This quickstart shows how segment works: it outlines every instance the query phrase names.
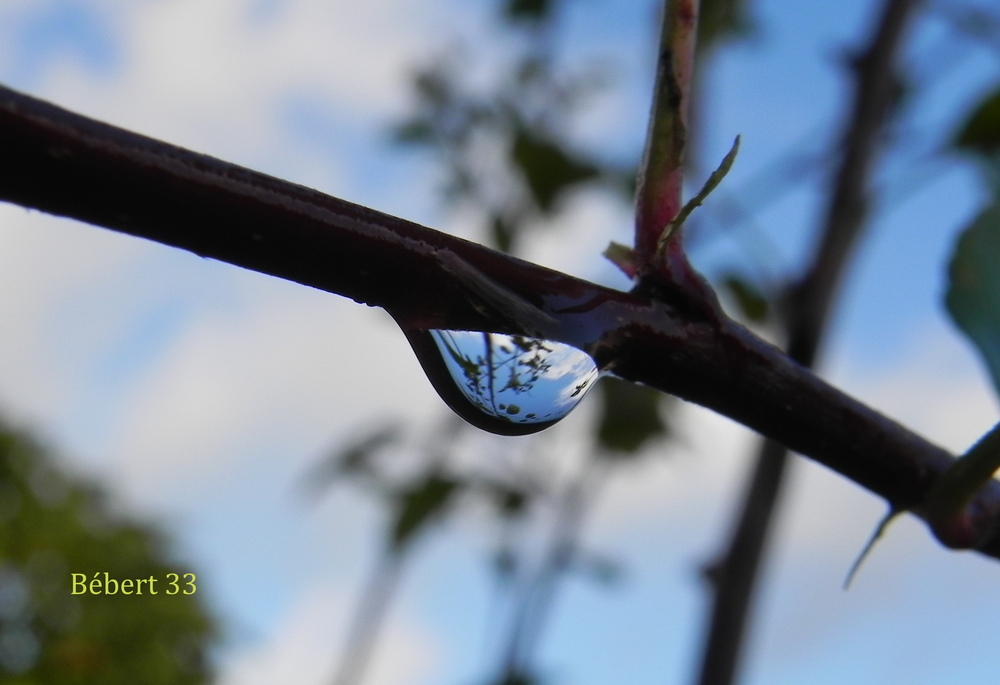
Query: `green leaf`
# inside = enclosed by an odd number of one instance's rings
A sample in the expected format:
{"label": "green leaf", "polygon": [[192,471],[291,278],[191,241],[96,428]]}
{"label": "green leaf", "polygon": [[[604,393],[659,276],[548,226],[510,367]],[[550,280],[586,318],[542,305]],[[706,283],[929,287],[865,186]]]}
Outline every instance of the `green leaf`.
{"label": "green leaf", "polygon": [[513,246],[515,236],[517,232],[517,225],[511,223],[499,213],[493,213],[490,222],[490,230],[493,245],[500,251],[505,252],[510,252]]}
{"label": "green leaf", "polygon": [[733,37],[741,37],[750,34],[754,28],[754,24],[748,14],[746,0],[702,0],[699,12],[698,38],[697,45],[699,51],[710,49],[718,42]]}
{"label": "green leaf", "polygon": [[519,564],[517,556],[510,548],[505,546],[498,550],[493,557],[492,562],[493,569],[500,581],[506,583],[511,582],[516,576]]}
{"label": "green leaf", "polygon": [[451,500],[457,489],[459,484],[455,479],[432,473],[409,489],[404,490],[397,495],[397,514],[391,537],[391,545],[393,552],[399,552],[434,518],[442,513]]}
{"label": "green leaf", "polygon": [[961,128],[954,141],[955,147],[966,150],[990,155],[1000,151],[1000,88],[986,97],[975,109],[966,122]]}
{"label": "green leaf", "polygon": [[998,393],[1000,393],[1000,267],[1000,200],[995,200],[993,204],[981,213],[959,237],[949,268],[949,283],[945,301],[948,310],[953,320],[975,345],[984,359]]}
{"label": "green leaf", "polygon": [[534,22],[538,22],[546,18],[552,9],[554,3],[550,0],[508,0],[505,4],[504,11],[507,18],[513,20],[526,20]]}
{"label": "green leaf", "polygon": [[440,70],[430,69],[417,73],[414,80],[414,85],[420,100],[432,106],[442,107],[454,100],[451,83],[447,75]]}
{"label": "green leaf", "polygon": [[530,499],[528,493],[523,490],[510,487],[505,487],[495,492],[497,510],[501,517],[511,519],[522,516],[526,513]]}
{"label": "green leaf", "polygon": [[599,387],[602,395],[602,411],[597,430],[597,439],[600,446],[606,450],[619,453],[634,453],[647,443],[666,434],[669,429],[661,414],[660,403],[664,395],[650,388],[611,377],[601,378]]}
{"label": "green leaf", "polygon": [[425,119],[416,118],[405,122],[395,128],[392,132],[392,137],[395,142],[401,144],[429,144],[434,140],[435,130],[432,124]]}
{"label": "green leaf", "polygon": [[501,675],[495,680],[488,681],[487,685],[542,685],[544,681],[539,675],[519,669],[524,667],[511,667],[516,670],[505,669]]}
{"label": "green leaf", "polygon": [[572,568],[595,582],[602,585],[609,586],[620,583],[624,578],[625,570],[621,562],[608,556],[595,553],[583,553],[577,552],[572,561]]}
{"label": "green leaf", "polygon": [[734,273],[729,273],[722,278],[721,285],[729,293],[745,318],[750,321],[757,323],[763,323],[768,317],[770,310],[768,299],[754,283],[741,275]]}
{"label": "green leaf", "polygon": [[511,150],[511,158],[520,170],[538,207],[546,212],[550,211],[560,193],[572,186],[596,178],[599,174],[599,169],[592,164],[578,160],[567,153],[562,146],[553,141],[543,138],[528,130],[520,130],[513,138]]}
{"label": "green leaf", "polygon": [[400,426],[390,423],[376,429],[370,433],[340,449],[335,451],[309,471],[303,482],[307,494],[318,495],[340,478],[347,477],[371,481],[370,485],[380,485],[376,466],[373,460],[387,447],[399,442],[402,438]]}

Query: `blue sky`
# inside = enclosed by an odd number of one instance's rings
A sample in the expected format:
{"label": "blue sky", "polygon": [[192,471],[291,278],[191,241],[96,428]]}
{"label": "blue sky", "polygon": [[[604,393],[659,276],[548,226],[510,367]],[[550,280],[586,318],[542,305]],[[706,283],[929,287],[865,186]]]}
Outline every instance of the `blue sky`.
{"label": "blue sky", "polygon": [[[390,416],[429,427],[444,411],[388,316],[353,302],[80,224],[0,204],[0,321],[13,322],[0,329],[0,410],[52,438],[73,467],[103,478],[129,508],[168,524],[233,632],[219,656],[220,683],[328,683],[358,590],[375,557],[380,513],[367,499],[344,489],[312,506],[300,494],[301,477],[327,449]],[[407,71],[454,38],[475,49],[469,66],[487,77],[506,49],[487,40],[487,4],[439,0],[200,2],[196,0],[9,0],[0,6],[0,82],[78,111],[445,230],[475,237],[474,214],[445,208],[436,194],[438,175],[425,157],[397,152],[386,142],[387,127],[405,111]],[[882,511],[881,502],[821,467],[799,463],[763,589],[748,658],[747,683],[933,682],[984,679],[996,671],[996,564],[972,555],[946,553],[912,520],[895,523],[846,595],[840,588],[844,574]],[[840,386],[952,449],[961,450],[996,421],[997,405],[971,351],[940,310],[944,269],[956,231],[983,199],[970,168],[929,158],[941,141],[924,137],[919,124],[951,122],[1000,74],[998,52],[952,36],[936,21],[924,21],[907,60],[931,89],[907,111],[913,143],[880,171],[879,179],[907,199],[877,209],[875,227],[863,242],[832,333],[824,372]],[[624,559],[626,582],[607,590],[574,580],[565,587],[540,650],[540,664],[558,683],[687,683],[702,625],[703,594],[695,571],[721,541],[745,465],[745,433],[725,420],[685,407],[682,442],[665,458],[612,481],[587,531],[587,542]],[[744,137],[740,157],[718,196],[753,205],[743,194],[759,172],[801,142],[820,152],[828,139],[808,136],[837,126],[847,96],[840,61],[870,17],[872,2],[787,3],[753,2],[757,35],[713,58],[706,72],[701,167],[714,167],[738,132]],[[473,515],[427,540],[402,586],[370,682],[378,685],[473,682],[485,673],[489,587],[481,541],[487,522]],[[655,3],[577,2],[557,40],[567,56],[610,54],[624,79],[574,129],[583,141],[600,141],[612,155],[636,156],[645,128]],[[599,255],[608,240],[629,240],[629,211],[608,198],[588,197],[569,207],[527,256],[572,273],[625,285]],[[805,180],[755,214],[782,274],[800,264],[820,215],[816,183]],[[725,237],[710,201],[701,211],[707,236],[694,247],[694,257],[708,272],[733,264],[752,269],[744,243]],[[575,429],[589,418],[586,401],[546,444],[573,453]],[[477,454],[516,451],[521,443],[484,441]]]}

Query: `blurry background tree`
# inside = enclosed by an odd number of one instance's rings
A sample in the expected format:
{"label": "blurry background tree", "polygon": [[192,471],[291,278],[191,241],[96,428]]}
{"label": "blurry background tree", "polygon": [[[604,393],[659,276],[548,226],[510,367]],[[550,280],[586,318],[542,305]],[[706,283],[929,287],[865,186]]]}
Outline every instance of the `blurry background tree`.
{"label": "blurry background tree", "polygon": [[[345,479],[379,494],[389,511],[382,556],[361,599],[336,683],[360,683],[405,560],[418,536],[468,507],[487,507],[497,520],[492,567],[498,593],[491,618],[496,662],[487,681],[499,685],[530,685],[546,681],[533,659],[558,589],[572,572],[606,584],[620,578],[624,562],[581,545],[581,528],[607,482],[621,468],[637,468],[662,454],[673,433],[667,429],[671,398],[639,386],[604,377],[600,382],[601,404],[589,434],[568,442],[548,433],[517,442],[479,434],[451,417],[439,428],[410,439],[399,427],[380,427],[353,444],[336,450],[309,480],[314,489]],[[787,346],[792,357],[810,366],[819,352],[841,278],[874,205],[898,202],[900,194],[914,192],[952,150],[945,131],[908,130],[908,108],[943,72],[935,69],[919,74],[899,65],[916,2],[873,2],[872,25],[844,66],[853,96],[845,100],[840,129],[816,132],[753,180],[751,193],[721,187],[694,234],[692,250],[723,237],[750,246],[738,261],[722,260],[709,275],[735,316]],[[576,194],[611,192],[627,203],[633,198],[637,159],[617,160],[606,145],[574,139],[575,125],[593,100],[619,81],[613,59],[583,65],[564,63],[556,46],[563,3],[558,0],[504,0],[498,3],[497,40],[516,42],[514,56],[490,83],[477,82],[471,48],[452,47],[415,73],[413,114],[393,132],[397,143],[430,151],[443,171],[442,193],[447,202],[479,223],[496,248],[516,253],[537,234],[556,224]],[[787,453],[782,445],[763,440],[726,548],[704,571],[713,594],[698,680],[705,685],[722,685],[737,681],[745,624],[786,469]],[[805,181],[819,182],[827,199],[810,262],[800,269],[774,263],[765,237],[755,226],[755,212]],[[706,0],[701,5],[698,66],[723,42],[754,35],[750,0]],[[939,2],[921,9],[949,26],[947,41],[984,40],[1000,50],[1000,14],[960,3]],[[998,179],[999,90],[972,112],[956,141]],[[997,369],[1000,332],[1000,287],[969,296],[980,316],[963,330],[981,330],[980,347]],[[966,258],[999,259],[1000,231],[995,209],[977,223],[981,247],[965,249]],[[916,148],[914,166],[872,187],[886,149]],[[694,140],[704,111],[695,91]],[[400,453],[410,453],[408,472],[399,473]],[[999,272],[982,263],[974,278]],[[960,50],[948,51],[957,66]]]}
{"label": "blurry background tree", "polygon": [[[65,473],[58,461],[31,439],[0,424],[0,682],[13,685],[124,685],[137,682],[167,685],[207,683],[211,681],[210,651],[220,635],[216,618],[208,611],[205,592],[167,594],[168,573],[198,573],[188,565],[179,565],[164,533],[148,523],[141,523],[116,510],[101,489],[89,481]],[[157,578],[158,593],[100,595],[71,593],[71,573],[84,573],[88,581],[105,572],[113,579]]]}

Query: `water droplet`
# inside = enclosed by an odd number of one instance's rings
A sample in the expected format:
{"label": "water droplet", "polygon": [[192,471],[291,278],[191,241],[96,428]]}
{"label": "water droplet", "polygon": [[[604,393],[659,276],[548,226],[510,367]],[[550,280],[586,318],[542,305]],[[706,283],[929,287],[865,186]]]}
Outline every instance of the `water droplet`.
{"label": "water droplet", "polygon": [[434,388],[446,403],[464,419],[483,430],[504,435],[522,435],[540,431],[562,419],[577,405],[599,376],[597,366],[588,354],[567,344],[522,336],[472,331],[430,330],[406,332],[407,337]]}

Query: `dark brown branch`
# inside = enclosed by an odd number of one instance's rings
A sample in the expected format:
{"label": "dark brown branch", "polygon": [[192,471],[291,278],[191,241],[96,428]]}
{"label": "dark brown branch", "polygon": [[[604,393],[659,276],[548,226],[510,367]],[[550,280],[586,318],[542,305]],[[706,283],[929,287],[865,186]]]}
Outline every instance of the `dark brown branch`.
{"label": "dark brown branch", "polygon": [[789,458],[786,446],[771,439],[762,439],[752,469],[752,475],[746,485],[740,509],[736,516],[726,552],[720,559],[705,569],[705,577],[709,581],[713,595],[708,627],[702,649],[702,659],[698,682],[702,685],[727,685],[735,681],[742,657],[748,616],[754,596],[761,563],[774,518],[773,514],[779,499]]}
{"label": "dark brown branch", "polygon": [[904,31],[916,5],[916,0],[889,0],[870,46],[855,62],[856,94],[853,108],[841,147],[844,151],[835,179],[826,214],[826,219],[809,271],[792,293],[789,354],[806,365],[813,362],[848,260],[867,219],[870,197],[868,188],[873,161],[879,152],[887,118],[899,97],[900,86],[894,64]]}
{"label": "dark brown branch", "polygon": [[[880,148],[879,140],[895,101],[896,85],[895,57],[916,3],[912,0],[888,0],[866,53],[856,62],[856,86],[854,102],[843,137],[843,154],[832,188],[825,221],[811,265],[802,281],[792,289],[787,304],[787,335],[789,356],[805,366],[812,366],[820,350],[840,281],[868,215],[870,173]],[[734,681],[742,651],[744,631],[763,554],[790,457],[784,445],[771,439],[761,442],[754,469],[726,553],[707,572],[715,594],[703,653],[699,684],[703,685],[728,685]]]}
{"label": "dark brown branch", "polygon": [[[936,477],[954,461],[950,454],[833,388],[772,346],[727,319],[699,318],[655,299],[608,289],[492,251],[483,247],[298,186],[75,115],[8,89],[0,88],[0,199],[110,228],[386,308],[404,328],[441,327],[528,333],[517,317],[524,305],[539,309],[530,331],[586,349],[602,365],[627,380],[640,382],[716,410],[830,467],[901,508],[917,508]],[[471,280],[456,278],[455,262],[451,253],[491,282],[489,301],[463,285]],[[989,523],[1000,506],[1000,485],[992,484],[976,498],[982,521]],[[976,544],[982,553],[1000,557],[1000,535],[986,534]]]}

